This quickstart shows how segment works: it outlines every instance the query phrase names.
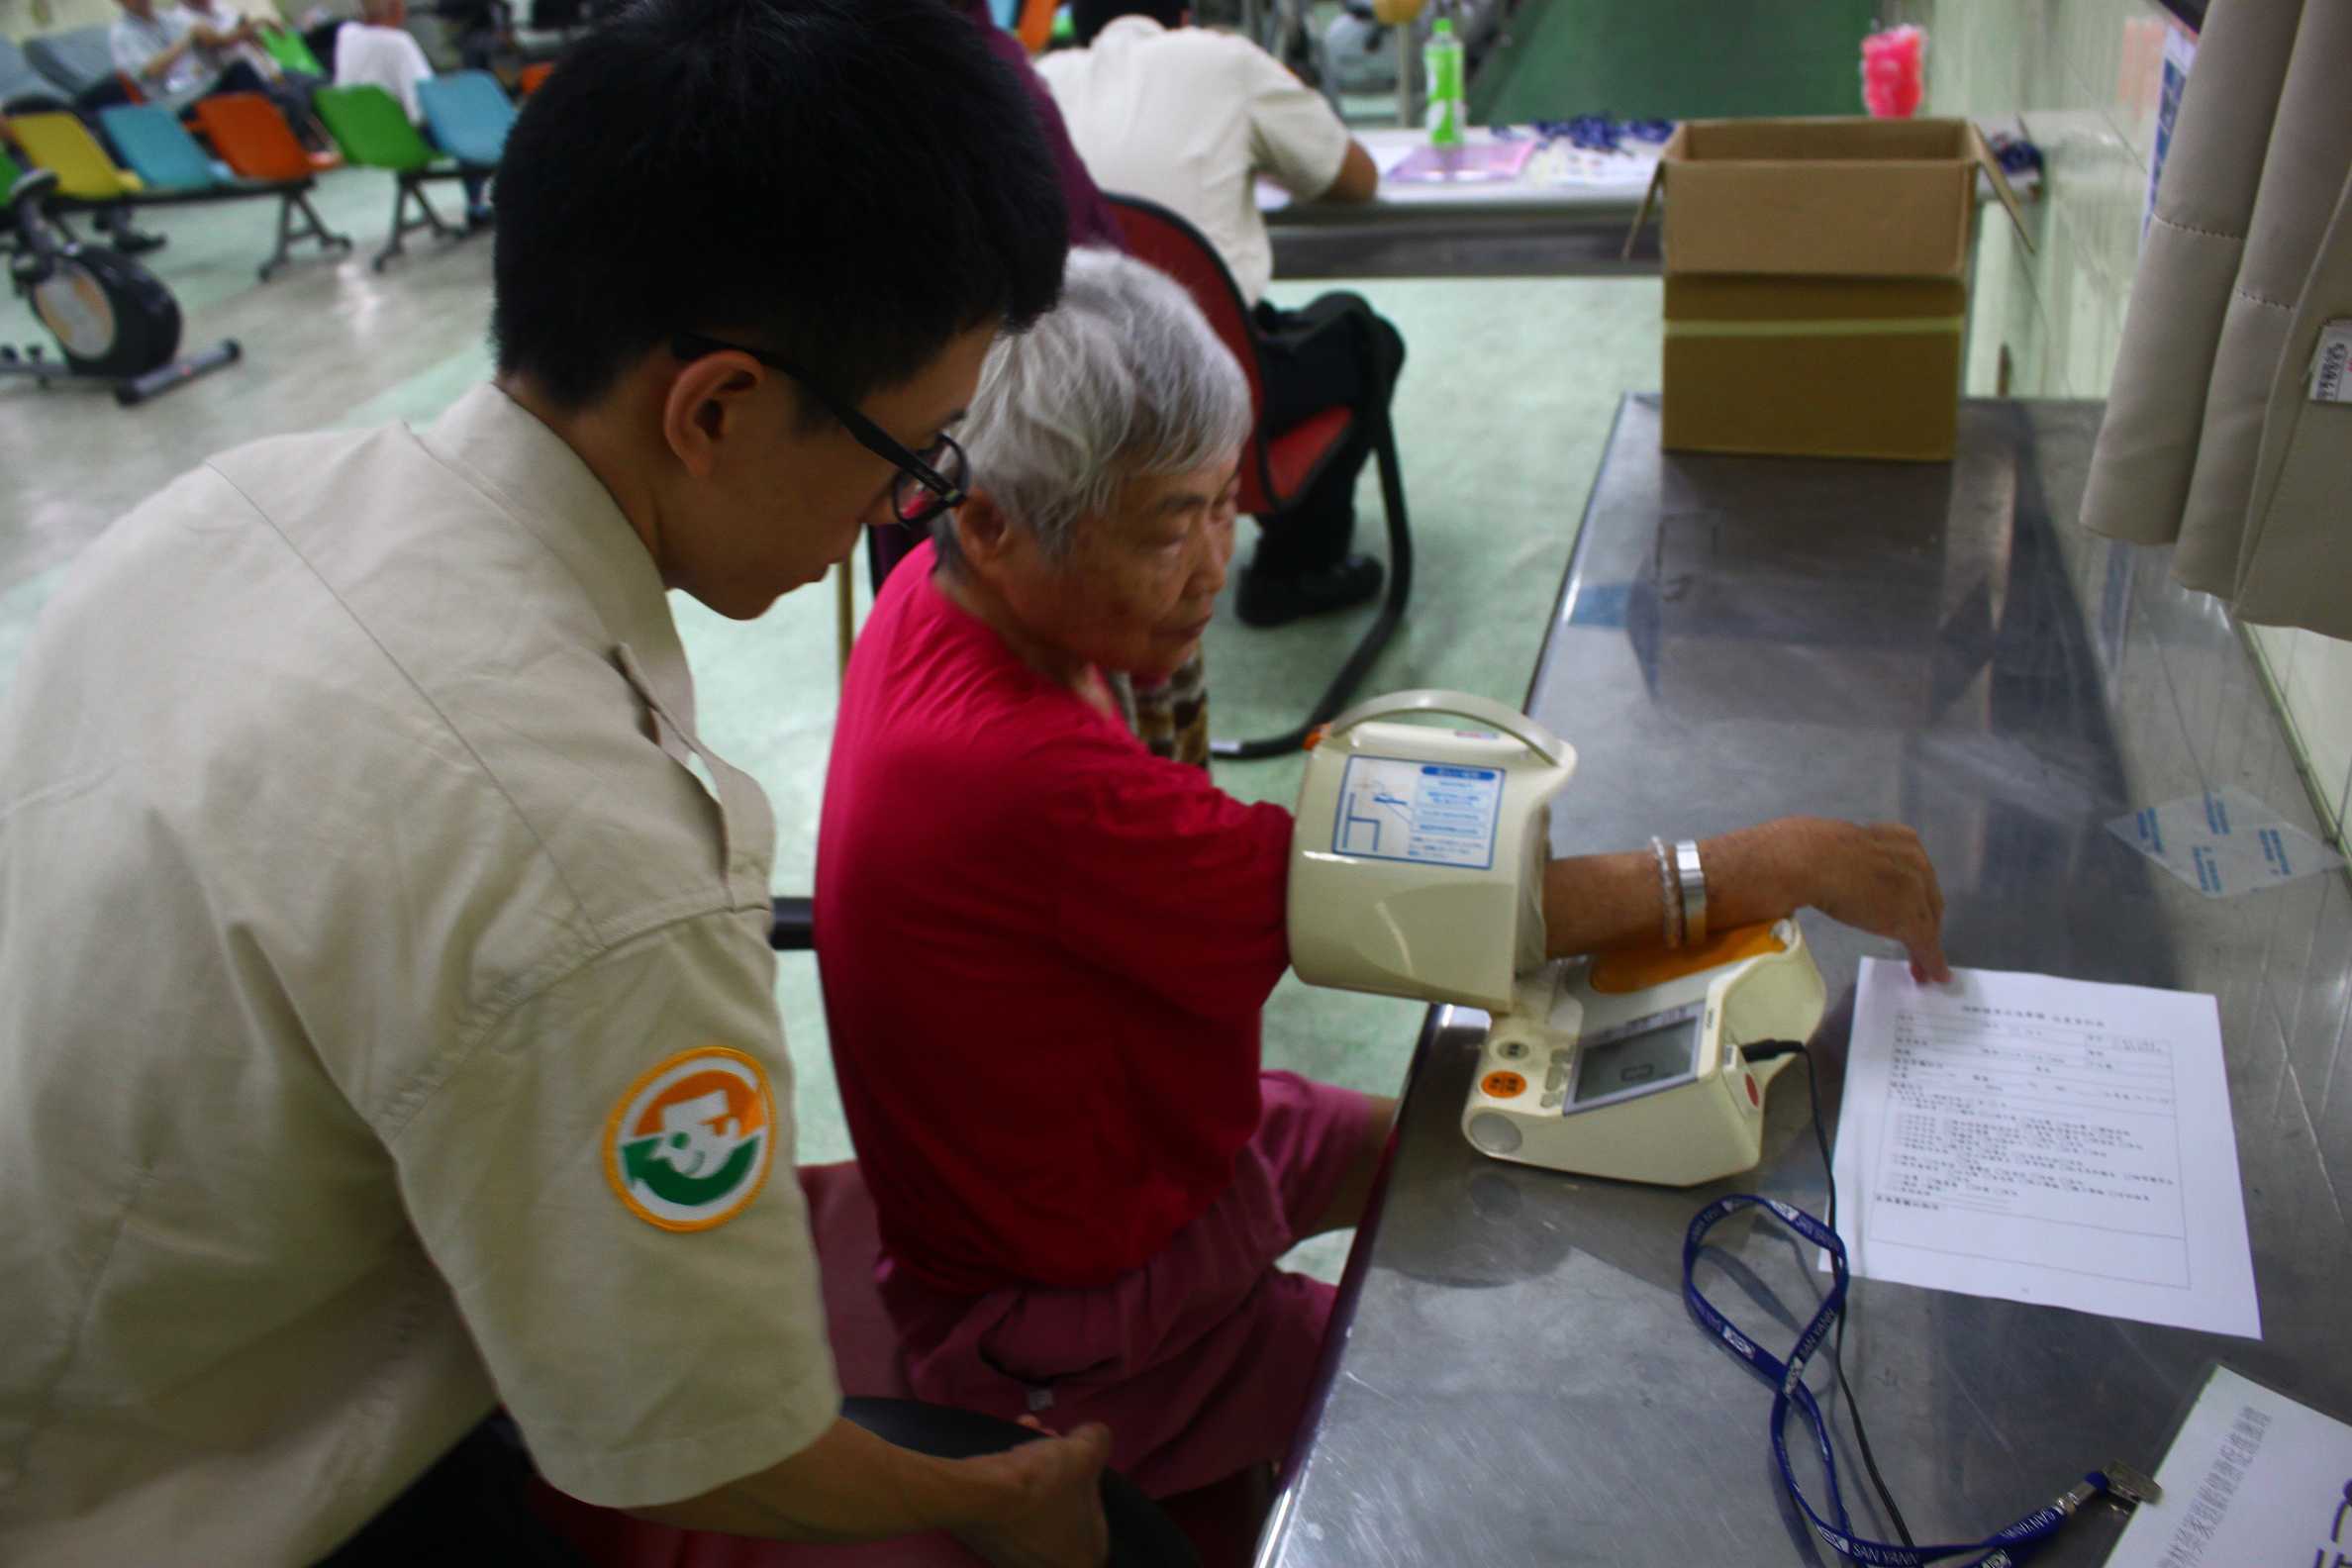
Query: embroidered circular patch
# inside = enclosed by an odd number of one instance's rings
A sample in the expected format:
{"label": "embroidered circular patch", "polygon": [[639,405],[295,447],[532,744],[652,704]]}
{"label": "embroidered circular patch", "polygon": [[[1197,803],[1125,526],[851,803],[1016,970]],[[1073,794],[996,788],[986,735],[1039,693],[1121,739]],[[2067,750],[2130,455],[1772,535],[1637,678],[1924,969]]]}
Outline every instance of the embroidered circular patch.
{"label": "embroidered circular patch", "polygon": [[661,1228],[682,1231],[704,1230],[725,1223],[745,1208],[765,1181],[772,1157],[774,1115],[766,1074],[752,1056],[712,1044],[672,1055],[639,1078],[614,1106],[605,1130],[604,1165],[613,1189],[630,1212]]}

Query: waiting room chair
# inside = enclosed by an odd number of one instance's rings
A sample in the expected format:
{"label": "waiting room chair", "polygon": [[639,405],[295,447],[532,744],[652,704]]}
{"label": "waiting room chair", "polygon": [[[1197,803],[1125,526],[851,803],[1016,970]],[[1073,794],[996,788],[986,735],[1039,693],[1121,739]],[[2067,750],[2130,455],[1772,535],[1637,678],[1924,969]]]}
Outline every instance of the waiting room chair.
{"label": "waiting room chair", "polygon": [[[242,177],[244,170],[225,173],[169,109],[153,105],[108,107],[98,115],[107,138],[131,165],[142,189],[135,194],[135,205],[152,205],[162,201],[210,201],[275,197],[279,203],[276,245],[257,269],[263,283],[289,260],[294,244],[313,241],[328,254],[349,250],[351,241],[329,230],[309,199],[314,185],[306,158],[298,172],[272,177]],[[94,180],[92,159],[104,161],[104,154],[73,120],[60,116],[61,125],[45,125],[41,134],[68,151],[73,162]],[[238,95],[257,106],[290,142],[293,136],[271,105],[256,95]]]}
{"label": "waiting room chair", "polygon": [[1372,420],[1371,444],[1377,459],[1389,544],[1386,593],[1370,625],[1301,725],[1279,735],[1251,740],[1212,742],[1213,755],[1240,759],[1263,758],[1298,750],[1311,731],[1339,714],[1402,620],[1410,592],[1413,554],[1396,441],[1382,396],[1377,412],[1360,415],[1344,405],[1327,408],[1281,432],[1263,429],[1264,394],[1256,329],[1230,273],[1210,242],[1182,216],[1148,201],[1106,193],[1129,254],[1163,270],[1187,289],[1243,370],[1251,396],[1253,431],[1241,457],[1239,511],[1261,518],[1268,528],[1281,528],[1281,514],[1306,490],[1362,418]]}
{"label": "waiting room chair", "polygon": [[1013,29],[1032,57],[1044,53],[1051,40],[1055,20],[1064,0],[1019,0],[1019,8]]}
{"label": "waiting room chair", "polygon": [[70,107],[53,82],[35,69],[20,47],[11,40],[0,38],[0,109],[8,113],[37,112],[48,109]]}
{"label": "waiting room chair", "polygon": [[[857,1164],[844,1162],[798,1169],[818,1258],[829,1329],[847,1419],[902,1446],[953,1459],[1000,1451],[1034,1435],[1012,1422],[911,1399],[896,1340],[872,1275],[880,1250],[877,1216]],[[853,1546],[815,1546],[769,1542],[673,1528],[579,1503],[541,1484],[533,1497],[534,1512],[585,1557],[591,1568],[970,1568],[979,1561],[941,1534]],[[1103,1494],[1113,1537],[1112,1568],[1199,1568],[1199,1560],[1183,1533],[1161,1509],[1116,1473],[1105,1473]]]}
{"label": "waiting room chair", "polygon": [[75,100],[117,75],[107,25],[97,25],[26,39],[23,44],[24,56],[36,71],[54,85],[69,100]]}
{"label": "waiting room chair", "polygon": [[[313,106],[350,164],[387,170],[396,177],[392,230],[385,245],[372,257],[371,266],[380,272],[392,258],[405,252],[405,237],[421,229],[444,239],[462,238],[465,231],[443,224],[427,199],[422,186],[429,181],[456,179],[467,170],[442,158],[411,124],[399,102],[379,86],[322,87],[315,96]],[[418,216],[409,216],[412,202]]]}
{"label": "waiting room chair", "polygon": [[528,98],[542,86],[554,68],[552,61],[539,61],[524,66],[518,77],[518,89],[523,98]]}
{"label": "waiting room chair", "polygon": [[[50,169],[58,175],[58,194],[85,203],[126,202],[147,198],[150,194],[141,177],[119,167],[76,116],[64,113],[45,113],[10,117],[7,131],[33,165]],[[169,193],[153,193],[166,199]]]}
{"label": "waiting room chair", "polygon": [[97,115],[107,141],[148,191],[157,193],[207,190],[222,182],[222,175],[212,159],[168,111],[149,105],[109,107]]}
{"label": "waiting room chair", "polygon": [[58,183],[43,201],[44,211],[69,241],[75,237],[63,218],[66,213],[104,214],[140,207],[182,204],[190,198],[184,193],[149,191],[138,174],[119,168],[76,116],[62,111],[16,115],[0,123],[0,136],[15,144],[27,163],[58,173]]}
{"label": "waiting room chair", "polygon": [[493,168],[500,160],[507,138],[518,112],[495,78],[483,70],[466,70],[431,78],[418,83],[418,97],[435,145],[461,164]]}
{"label": "waiting room chair", "polygon": [[[9,153],[6,133],[8,121],[0,121],[0,237],[13,233],[13,221],[7,205],[17,182],[28,170]],[[43,216],[70,243],[77,238],[62,216],[68,212],[86,213],[104,211],[116,203],[83,201],[63,196],[53,191],[42,201]]]}
{"label": "waiting room chair", "polygon": [[[317,242],[323,251],[347,254],[354,245],[348,236],[329,230],[309,198],[322,160],[305,148],[275,104],[258,93],[221,94],[200,100],[192,107],[197,123],[218,156],[249,188],[275,189],[281,196],[277,248],[259,270],[264,282],[284,263],[293,245],[307,240]],[[330,158],[326,166],[339,166],[340,158]]]}
{"label": "waiting room chair", "polygon": [[300,34],[284,28],[264,27],[260,34],[261,49],[285,71],[301,73],[324,79],[331,77],[331,73],[316,55]]}
{"label": "waiting room chair", "polygon": [[278,183],[312,179],[316,173],[343,165],[340,153],[314,153],[304,146],[275,104],[257,92],[209,96],[190,107],[198,129],[211,146],[216,155],[240,177],[249,180]]}

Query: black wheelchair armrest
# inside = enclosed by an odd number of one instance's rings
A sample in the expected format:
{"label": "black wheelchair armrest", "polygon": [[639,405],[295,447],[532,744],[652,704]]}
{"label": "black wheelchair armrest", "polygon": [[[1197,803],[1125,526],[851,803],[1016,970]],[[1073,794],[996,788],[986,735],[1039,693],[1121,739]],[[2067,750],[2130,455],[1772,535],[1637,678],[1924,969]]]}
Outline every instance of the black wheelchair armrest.
{"label": "black wheelchair armrest", "polygon": [[782,951],[806,951],[814,949],[814,899],[806,897],[777,897],[772,900],[773,917],[769,938],[772,948]]}

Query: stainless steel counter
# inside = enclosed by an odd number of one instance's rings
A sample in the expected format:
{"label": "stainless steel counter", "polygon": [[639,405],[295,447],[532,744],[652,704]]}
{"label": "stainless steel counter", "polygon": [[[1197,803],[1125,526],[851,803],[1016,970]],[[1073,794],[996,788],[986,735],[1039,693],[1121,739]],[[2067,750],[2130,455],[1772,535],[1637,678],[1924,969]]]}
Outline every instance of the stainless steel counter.
{"label": "stainless steel counter", "polygon": [[[1528,709],[1579,748],[1580,771],[1555,809],[1555,853],[1634,847],[1653,833],[1700,836],[1786,812],[1908,821],[1922,833],[1947,891],[1948,952],[1957,964],[2209,992],[2218,996],[2265,1336],[2260,1342],[1858,1280],[1845,1359],[1888,1481],[1919,1539],[1969,1539],[2002,1526],[2109,1458],[2154,1468],[2204,1366],[2215,1358],[2335,1414],[2352,1416],[2352,1043],[2346,1035],[2352,891],[2340,874],[2210,902],[2125,848],[2101,824],[2126,808],[2236,783],[2308,830],[2313,815],[2258,674],[2221,612],[2167,581],[2168,554],[2094,539],[2073,523],[2100,408],[2082,404],[1969,403],[1961,457],[1948,467],[1661,455],[1653,398],[1623,403],[1531,688]],[[1687,1220],[1715,1190],[1760,1190],[1819,1212],[1824,1189],[1799,1065],[1772,1085],[1763,1166],[1721,1187],[1670,1192],[1488,1162],[1457,1131],[1483,1015],[1438,1009],[1422,1032],[1380,1201],[1352,1251],[1319,1394],[1261,1547],[1261,1566],[1813,1564],[1826,1557],[1788,1503],[1766,1443],[1770,1391],[1692,1324],[1680,1296],[1680,1242]],[[1717,1303],[1781,1354],[1823,1286],[1787,1234],[1733,1221],[1715,1232],[1730,1259],[1704,1282]],[[1831,994],[1821,1100],[1834,1121],[1859,955],[1894,951],[1809,914],[1805,920]],[[2034,1559],[2053,1568],[2103,1561],[2120,1518],[2096,1505]],[[1856,1527],[1891,1539],[1870,1501],[1841,1402],[1826,1396]]]}

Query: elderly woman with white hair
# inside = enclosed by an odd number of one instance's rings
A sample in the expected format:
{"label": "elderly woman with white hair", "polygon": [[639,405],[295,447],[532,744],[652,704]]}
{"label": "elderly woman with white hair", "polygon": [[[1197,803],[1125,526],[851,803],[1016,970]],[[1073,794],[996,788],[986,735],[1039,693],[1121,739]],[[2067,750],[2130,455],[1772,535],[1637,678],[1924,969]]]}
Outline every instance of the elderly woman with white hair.
{"label": "elderly woman with white hair", "polygon": [[[1210,622],[1234,544],[1236,470],[1252,414],[1243,376],[1180,287],[1137,261],[1083,249],[1072,253],[1059,308],[992,350],[961,439],[971,457],[971,495],[888,582],[850,660],[825,803],[817,874],[818,945],[838,1081],[884,1241],[878,1277],[919,1395],[996,1414],[1109,1421],[1116,1463],[1155,1496],[1193,1489],[1285,1452],[1332,1301],[1329,1287],[1275,1267],[1300,1238],[1356,1223],[1395,1104],[1260,1067],[1259,1012],[1284,970],[1289,813],[1228,798],[1200,770],[1150,756],[1119,721],[1104,672],[1161,676],[1192,654]],[[1804,904],[1907,944],[1922,977],[1943,978],[1936,878],[1909,830],[1786,818],[1703,843],[1711,906],[1724,925],[1776,919]],[[1660,938],[1665,909],[1651,852],[1553,861],[1544,895],[1550,947],[1561,954]]]}

